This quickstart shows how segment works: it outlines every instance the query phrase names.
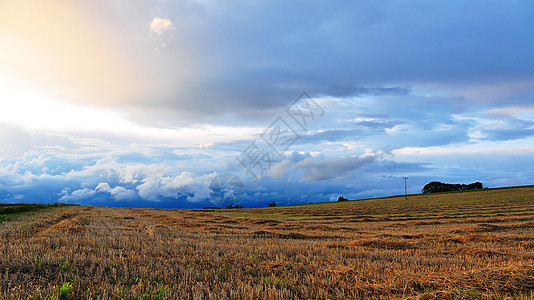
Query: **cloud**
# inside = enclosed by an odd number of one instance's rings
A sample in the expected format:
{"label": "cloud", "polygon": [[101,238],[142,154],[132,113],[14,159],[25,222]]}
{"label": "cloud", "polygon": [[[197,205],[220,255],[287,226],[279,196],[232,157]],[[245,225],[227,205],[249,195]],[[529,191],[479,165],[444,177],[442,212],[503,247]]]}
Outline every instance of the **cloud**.
{"label": "cloud", "polygon": [[136,191],[132,190],[124,189],[126,188],[119,186],[114,187],[110,192],[114,199],[118,201],[125,200],[134,200],[137,195]]}
{"label": "cloud", "polygon": [[153,53],[159,55],[163,54],[161,52],[162,49],[168,47],[163,37],[164,33],[172,31],[175,29],[170,19],[161,18],[156,16],[151,22],[150,27],[151,37],[156,38],[158,45],[154,48]]}
{"label": "cloud", "polygon": [[98,184],[95,189],[98,192],[110,192],[111,190],[111,188],[109,184],[105,182],[102,182]]}
{"label": "cloud", "polygon": [[508,140],[523,139],[529,137],[534,136],[534,121],[529,121],[516,119],[512,119],[507,120],[492,124],[481,130],[482,135],[484,136],[483,139],[494,141],[503,141]]}
{"label": "cloud", "polygon": [[376,159],[372,156],[362,157],[338,157],[325,159],[316,163],[312,158],[308,158],[296,164],[294,169],[303,171],[305,180],[309,181],[326,180],[342,177],[346,177],[349,173],[354,171],[364,165],[372,162]]}
{"label": "cloud", "polygon": [[2,122],[0,119],[0,139],[2,143],[0,146],[0,159],[3,157],[19,157],[32,150],[45,148],[51,145],[55,147],[66,147],[73,146],[73,144],[66,136],[52,135],[44,135],[34,131],[29,131],[19,123],[11,122]]}
{"label": "cloud", "polygon": [[163,198],[172,198],[177,199],[182,197],[186,197],[188,201],[197,202],[209,199],[209,188],[211,181],[216,175],[216,173],[214,173],[196,177],[190,172],[185,171],[178,175],[173,177],[171,176],[148,176],[143,179],[141,184],[136,187],[141,198],[152,201],[159,201]]}
{"label": "cloud", "polygon": [[170,30],[174,30],[172,21],[169,19],[157,17],[155,17],[152,21],[150,25],[150,31],[155,34],[159,36],[163,34],[165,32]]}
{"label": "cloud", "polygon": [[327,130],[322,130],[308,134],[303,136],[299,143],[316,143],[320,141],[334,141],[351,140],[356,139],[361,136],[362,136],[363,132],[357,129],[331,129]]}
{"label": "cloud", "polygon": [[[270,107],[283,107],[304,89],[314,95],[345,97],[357,95],[400,95],[408,93],[412,86],[442,83],[450,86],[476,84],[491,79],[504,82],[514,81],[518,76],[532,77],[531,69],[534,61],[528,54],[534,50],[527,28],[532,28],[532,17],[524,14],[532,5],[525,2],[510,4],[494,2],[484,4],[447,2],[433,7],[420,0],[400,7],[392,3],[366,3],[329,5],[317,2],[291,2],[247,3],[239,1],[226,7],[206,3],[202,10],[191,11],[190,17],[178,20],[189,33],[182,43],[189,43],[199,51],[194,54],[203,78],[198,85],[191,85],[181,96],[163,100],[174,108],[215,115],[223,111],[245,116]],[[405,88],[388,88],[392,83],[400,83],[399,87],[410,86]],[[202,25],[187,21],[202,18]],[[505,32],[518,32],[517,36],[511,37]],[[248,13],[236,14],[236,10]],[[184,99],[196,99],[190,102]]]}
{"label": "cloud", "polygon": [[117,186],[113,188],[111,188],[109,184],[105,182],[101,182],[103,183],[100,183],[96,186],[95,191],[100,192],[108,193],[117,201],[125,200],[129,200],[131,201],[137,198],[138,195],[136,191],[127,189],[121,186]]}
{"label": "cloud", "polygon": [[270,176],[274,178],[282,178],[286,176],[290,167],[291,167],[292,163],[291,161],[286,159],[272,166],[269,171],[269,176]]}
{"label": "cloud", "polygon": [[96,192],[93,190],[87,188],[79,189],[75,190],[71,192],[69,188],[64,188],[59,195],[60,196],[59,201],[68,202],[78,202],[86,200],[94,196]]}
{"label": "cloud", "polygon": [[[530,33],[533,28],[532,16],[525,13],[534,7],[528,2],[448,2],[432,6],[421,0],[405,4],[364,2],[358,3],[340,2],[333,5],[319,2],[297,1],[292,2],[274,1],[263,3],[238,1],[222,6],[213,1],[141,2],[125,6],[98,2],[58,9],[62,4],[58,1],[43,6],[36,17],[27,5],[4,4],[6,9],[1,10],[18,12],[4,18],[9,28],[25,28],[34,33],[40,32],[40,26],[30,26],[26,20],[35,17],[54,38],[31,43],[33,59],[19,49],[8,49],[17,55],[17,59],[6,59],[13,70],[26,70],[44,80],[61,77],[53,82],[78,97],[67,98],[66,101],[83,101],[90,104],[115,107],[127,103],[126,113],[135,121],[169,126],[191,122],[204,118],[210,122],[234,120],[236,116],[247,121],[254,121],[266,111],[284,107],[303,91],[308,91],[312,96],[355,97],[402,96],[422,88],[427,90],[437,87],[456,91],[447,95],[473,97],[478,104],[489,94],[499,102],[503,99],[525,103],[531,89],[534,45]],[[49,57],[53,57],[51,67],[42,65]],[[73,82],[85,82],[84,86],[74,86]],[[492,93],[496,86],[503,87],[496,93]],[[160,55],[151,55],[155,47]],[[64,42],[50,44],[57,38]],[[30,70],[35,61],[36,70]]]}
{"label": "cloud", "polygon": [[274,178],[282,178],[288,176],[296,180],[313,181],[331,180],[350,176],[352,172],[365,165],[372,163],[376,158],[370,155],[361,157],[357,156],[338,157],[326,158],[312,157],[310,156],[296,162],[286,159],[272,166],[269,170],[269,175]]}

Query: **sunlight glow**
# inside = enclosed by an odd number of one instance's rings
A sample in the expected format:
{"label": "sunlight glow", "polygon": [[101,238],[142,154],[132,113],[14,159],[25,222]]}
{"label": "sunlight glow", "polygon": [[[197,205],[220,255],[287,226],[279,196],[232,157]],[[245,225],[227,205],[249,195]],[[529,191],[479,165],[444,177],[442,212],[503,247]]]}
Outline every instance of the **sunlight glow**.
{"label": "sunlight glow", "polygon": [[163,128],[144,126],[129,121],[126,115],[117,110],[105,109],[84,105],[52,100],[45,96],[32,92],[30,88],[23,90],[9,87],[0,83],[0,122],[6,122],[18,124],[30,131],[71,134],[82,133],[100,133],[130,137],[157,142],[174,143],[181,146],[190,145],[204,145],[221,141],[232,141],[250,137],[259,132],[260,128],[246,127],[234,127],[207,125],[198,125],[182,128]]}

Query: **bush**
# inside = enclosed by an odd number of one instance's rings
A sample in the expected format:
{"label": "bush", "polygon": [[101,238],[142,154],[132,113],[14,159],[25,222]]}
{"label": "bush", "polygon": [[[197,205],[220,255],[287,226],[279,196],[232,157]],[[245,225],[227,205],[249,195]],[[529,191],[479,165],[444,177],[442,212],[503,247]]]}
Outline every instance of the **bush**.
{"label": "bush", "polygon": [[338,199],[338,201],[348,201],[348,199],[342,196],[339,196]]}

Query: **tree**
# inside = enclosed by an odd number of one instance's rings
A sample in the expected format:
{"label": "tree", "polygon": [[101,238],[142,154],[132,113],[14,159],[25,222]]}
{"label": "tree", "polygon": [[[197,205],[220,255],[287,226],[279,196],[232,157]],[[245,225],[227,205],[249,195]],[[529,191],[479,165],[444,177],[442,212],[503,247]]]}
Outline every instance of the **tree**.
{"label": "tree", "polygon": [[236,206],[229,204],[231,205],[226,206],[227,209],[235,209],[242,208],[241,206],[237,204],[238,205],[234,205]]}
{"label": "tree", "polygon": [[483,184],[481,182],[477,182],[466,185],[467,184],[449,184],[436,181],[432,181],[424,186],[422,190],[423,193],[431,193],[442,192],[457,191],[468,190],[481,189],[483,188]]}
{"label": "tree", "polygon": [[267,206],[271,207],[275,207],[277,205],[275,201],[273,201],[267,204],[269,205]]}
{"label": "tree", "polygon": [[348,199],[343,196],[339,196],[338,199],[338,201],[348,201]]}

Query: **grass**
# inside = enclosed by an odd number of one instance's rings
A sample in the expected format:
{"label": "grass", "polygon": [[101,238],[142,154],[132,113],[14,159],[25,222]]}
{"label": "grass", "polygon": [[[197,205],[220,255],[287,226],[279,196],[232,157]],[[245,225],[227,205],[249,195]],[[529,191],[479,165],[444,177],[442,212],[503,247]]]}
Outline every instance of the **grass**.
{"label": "grass", "polygon": [[59,206],[63,206],[66,204],[57,203],[59,204],[26,204],[22,203],[10,204],[2,203],[0,206],[0,223],[7,221],[12,220],[22,213],[30,212],[34,212],[38,211],[42,209],[53,208]]}
{"label": "grass", "polygon": [[15,217],[0,224],[0,298],[89,299],[97,298],[174,299],[359,299],[533,299],[534,291],[534,186],[471,192],[408,196],[408,200],[398,197],[297,206],[254,209],[185,210],[135,209],[74,206],[56,206],[45,209],[18,211]]}
{"label": "grass", "polygon": [[59,286],[57,287],[52,295],[46,298],[47,300],[51,300],[68,299],[69,294],[73,288],[72,284],[70,282],[66,282]]}

